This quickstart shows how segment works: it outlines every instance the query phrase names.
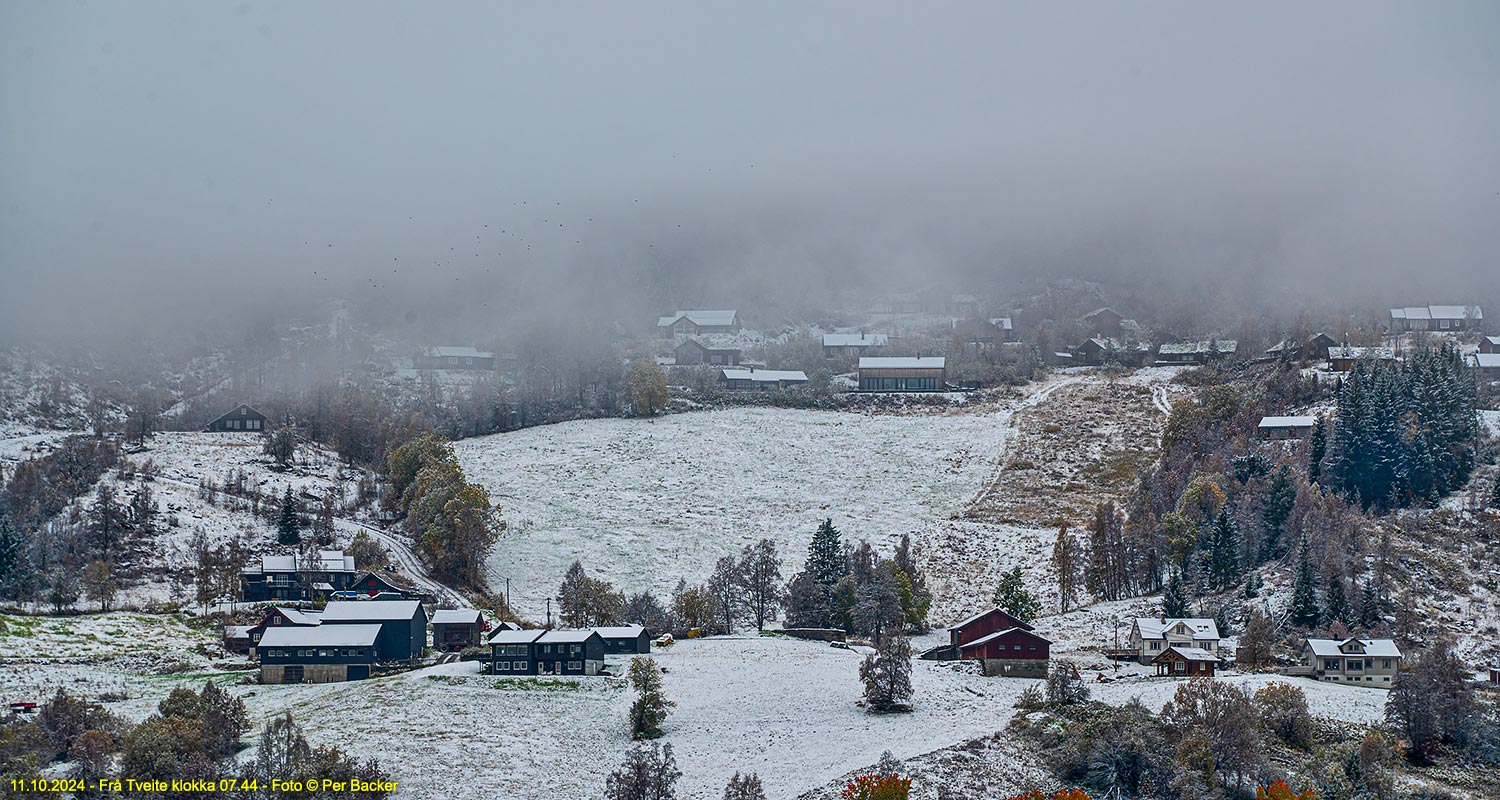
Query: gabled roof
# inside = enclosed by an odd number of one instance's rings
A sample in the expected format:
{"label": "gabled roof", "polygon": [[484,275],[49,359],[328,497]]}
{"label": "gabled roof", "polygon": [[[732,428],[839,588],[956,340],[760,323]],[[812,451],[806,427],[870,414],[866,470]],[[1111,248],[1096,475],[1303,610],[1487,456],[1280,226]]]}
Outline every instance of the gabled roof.
{"label": "gabled roof", "polygon": [[1485,336],[1484,339],[1488,341],[1491,345],[1500,346],[1500,336]]}
{"label": "gabled roof", "polygon": [[541,644],[576,643],[580,643],[599,635],[594,629],[586,630],[554,630],[545,632],[537,642]]}
{"label": "gabled roof", "polygon": [[239,404],[233,409],[221,415],[210,422],[210,426],[214,423],[231,417],[242,418],[252,417],[265,419],[266,416],[254,408],[246,404]]}
{"label": "gabled roof", "polygon": [[494,358],[494,353],[480,350],[470,346],[435,346],[427,348],[425,354],[432,357],[459,357]]}
{"label": "gabled roof", "polygon": [[523,630],[502,628],[489,637],[487,643],[492,645],[527,644],[537,640],[545,631],[537,629]]}
{"label": "gabled roof", "polygon": [[224,636],[229,639],[248,638],[249,633],[253,626],[226,626]]}
{"label": "gabled roof", "polygon": [[1200,648],[1181,646],[1171,646],[1153,659],[1153,663],[1164,660],[1169,653],[1175,653],[1192,662],[1216,662],[1220,660],[1213,654]]}
{"label": "gabled roof", "polygon": [[945,368],[947,358],[939,356],[937,357],[861,357],[857,366],[861,369],[938,369]]}
{"label": "gabled roof", "polygon": [[337,625],[306,627],[268,627],[257,646],[262,649],[270,647],[343,647],[370,646],[374,644],[382,627],[377,624],[359,624],[355,625]]}
{"label": "gabled roof", "polygon": [[885,346],[888,341],[887,335],[882,333],[867,334],[861,333],[829,333],[822,336],[822,342],[823,346],[862,347],[874,347]]}
{"label": "gabled roof", "polygon": [[726,335],[722,337],[687,337],[674,348],[674,352],[690,345],[695,345],[706,351],[723,351],[741,352],[741,348],[737,346],[737,342],[731,337]]}
{"label": "gabled roof", "polygon": [[769,370],[761,369],[726,368],[721,370],[722,377],[726,380],[747,380],[757,382],[778,383],[786,381],[806,382],[808,380],[804,371]]}
{"label": "gabled roof", "polygon": [[634,638],[639,636],[646,631],[642,625],[627,625],[625,626],[611,626],[599,627],[592,629],[605,638]]}
{"label": "gabled roof", "polygon": [[1185,623],[1191,631],[1194,640],[1212,640],[1216,641],[1220,638],[1215,621],[1210,618],[1137,618],[1134,622],[1135,627],[1139,630],[1143,638],[1150,639],[1156,639],[1163,638],[1164,632],[1170,629],[1178,623]]}
{"label": "gabled roof", "polygon": [[959,650],[965,650],[980,646],[990,641],[1013,633],[1023,635],[1050,645],[1051,641],[1027,628],[1019,627],[1012,627],[990,633],[978,639],[960,645]]}
{"label": "gabled roof", "polygon": [[[1306,640],[1306,645],[1318,657],[1333,657],[1355,655],[1378,657],[1399,658],[1403,657],[1392,639],[1368,639],[1351,637],[1343,640],[1336,639],[1310,638]],[[1357,642],[1363,645],[1363,652],[1343,652],[1340,646],[1350,642]]]}
{"label": "gabled roof", "polygon": [[415,600],[343,600],[328,603],[321,613],[325,622],[410,620],[420,608],[420,602]]}
{"label": "gabled roof", "polygon": [[1473,356],[1475,366],[1482,368],[1500,368],[1500,353],[1475,353]]}
{"label": "gabled roof", "polygon": [[298,609],[278,606],[274,610],[281,614],[291,624],[297,626],[316,626],[321,624],[322,618],[319,612],[304,611]]}
{"label": "gabled roof", "polygon": [[[347,556],[340,550],[320,550],[314,562],[305,564],[301,566],[309,571],[324,572],[355,572],[353,556]],[[258,571],[263,573],[278,572],[295,572],[299,570],[297,554],[286,555],[263,555]],[[258,570],[254,566],[244,571],[253,574]]]}
{"label": "gabled roof", "polygon": [[1391,319],[1422,320],[1441,319],[1458,320],[1469,318],[1476,320],[1483,320],[1482,308],[1475,306],[1452,305],[1430,305],[1417,307],[1390,308]]}
{"label": "gabled roof", "polygon": [[1316,423],[1317,417],[1309,415],[1301,415],[1297,416],[1268,416],[1262,417],[1258,425],[1259,428],[1302,427],[1312,428]]}
{"label": "gabled roof", "polygon": [[658,327],[669,327],[684,318],[699,326],[708,326],[721,327],[734,325],[736,321],[737,311],[730,308],[730,310],[678,310],[673,315],[660,317],[657,323]]}
{"label": "gabled roof", "polygon": [[1006,627],[1021,627],[1029,630],[1033,627],[996,606],[972,615],[946,628],[947,632],[964,629],[989,616],[999,614],[1010,623]]}
{"label": "gabled roof", "polygon": [[1112,315],[1121,317],[1123,320],[1124,316],[1110,307],[1106,306],[1094,310],[1084,315],[1079,319],[1088,320],[1107,312]]}
{"label": "gabled roof", "polygon": [[1215,352],[1223,354],[1229,354],[1237,351],[1237,339],[1214,339],[1189,342],[1162,344],[1158,352],[1171,355],[1204,354]]}
{"label": "gabled roof", "polygon": [[431,624],[471,624],[482,623],[482,614],[476,609],[469,609],[465,610],[435,610],[430,620]]}

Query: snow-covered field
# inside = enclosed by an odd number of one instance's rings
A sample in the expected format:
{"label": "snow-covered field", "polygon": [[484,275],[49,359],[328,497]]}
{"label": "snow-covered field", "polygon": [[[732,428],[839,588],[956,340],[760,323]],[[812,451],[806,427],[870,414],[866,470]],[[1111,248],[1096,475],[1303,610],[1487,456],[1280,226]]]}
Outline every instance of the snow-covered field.
{"label": "snow-covered field", "polygon": [[799,567],[811,536],[823,518],[831,518],[849,540],[866,539],[887,550],[905,532],[920,542],[923,532],[955,513],[992,475],[1006,435],[1010,407],[989,406],[937,414],[885,415],[764,408],[741,408],[675,415],[649,420],[592,420],[565,423],[458,442],[454,448],[469,477],[485,486],[511,525],[490,562],[491,585],[503,586],[506,576],[519,612],[538,618],[574,558],[625,590],[669,592],[680,578],[703,580],[716,560],[764,537],[777,541],[792,571]]}

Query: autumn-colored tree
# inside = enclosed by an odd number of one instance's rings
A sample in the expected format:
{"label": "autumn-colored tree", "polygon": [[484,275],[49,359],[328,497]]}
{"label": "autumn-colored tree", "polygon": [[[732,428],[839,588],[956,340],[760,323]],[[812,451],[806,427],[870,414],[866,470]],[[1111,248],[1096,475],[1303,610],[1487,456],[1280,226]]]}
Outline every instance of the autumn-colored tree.
{"label": "autumn-colored tree", "polygon": [[1255,800],[1315,800],[1316,794],[1314,788],[1309,788],[1300,793],[1294,793],[1284,780],[1277,780],[1269,785],[1257,787],[1255,791]]}
{"label": "autumn-colored tree", "polygon": [[842,800],[908,800],[911,782],[910,778],[892,773],[883,775],[867,774],[858,776],[846,784],[841,793]]}
{"label": "autumn-colored tree", "polygon": [[667,383],[667,376],[664,370],[652,360],[640,359],[634,363],[627,381],[627,388],[633,412],[639,416],[650,416],[664,409],[668,402]]}

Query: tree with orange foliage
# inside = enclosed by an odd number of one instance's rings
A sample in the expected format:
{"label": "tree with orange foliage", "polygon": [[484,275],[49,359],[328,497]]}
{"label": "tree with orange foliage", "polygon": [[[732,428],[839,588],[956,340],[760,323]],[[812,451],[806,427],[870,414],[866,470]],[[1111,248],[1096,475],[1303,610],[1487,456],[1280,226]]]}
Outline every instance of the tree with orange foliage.
{"label": "tree with orange foliage", "polygon": [[[1093,800],[1092,795],[1080,789],[1066,789],[1058,791],[1050,800]],[[1039,791],[1034,790],[1029,792],[1013,796],[1005,800],[1048,800],[1048,797]]]}
{"label": "tree with orange foliage", "polygon": [[1256,800],[1315,800],[1316,794],[1314,788],[1309,788],[1300,793],[1293,793],[1288,784],[1283,780],[1278,780],[1269,785],[1256,788],[1255,795]]}
{"label": "tree with orange foliage", "polygon": [[847,784],[841,792],[841,799],[846,800],[908,800],[911,782],[909,778],[893,773],[880,775],[876,774],[867,774],[858,776]]}

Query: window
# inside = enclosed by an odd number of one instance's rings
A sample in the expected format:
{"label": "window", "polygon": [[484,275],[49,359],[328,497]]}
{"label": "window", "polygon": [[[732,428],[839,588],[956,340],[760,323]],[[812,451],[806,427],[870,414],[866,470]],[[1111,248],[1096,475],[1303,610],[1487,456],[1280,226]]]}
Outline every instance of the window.
{"label": "window", "polygon": [[523,671],[527,669],[527,661],[513,661],[511,665],[512,665],[513,670]]}
{"label": "window", "polygon": [[329,653],[329,650],[321,648],[317,652],[318,657],[328,657]]}
{"label": "window", "polygon": [[260,430],[262,426],[262,420],[251,419],[246,421],[245,424],[246,429],[251,430]]}
{"label": "window", "polygon": [[1383,659],[1382,665],[1382,669],[1388,670],[1391,669],[1391,659]]}
{"label": "window", "polygon": [[1013,651],[1017,651],[1021,650],[1021,645],[1017,644],[1013,646]]}
{"label": "window", "polygon": [[1034,651],[1036,650],[1036,646],[1034,645],[1029,645],[1028,648],[1029,651]]}
{"label": "window", "polygon": [[1362,671],[1363,662],[1359,659],[1350,659],[1347,663],[1347,671]]}
{"label": "window", "polygon": [[568,661],[568,669],[573,670],[581,670],[583,665],[581,661]]}
{"label": "window", "polygon": [[1325,670],[1336,670],[1339,668],[1338,659],[1325,659]]}
{"label": "window", "polygon": [[272,618],[272,624],[276,625],[280,625],[282,621],[281,617],[277,616]]}
{"label": "window", "polygon": [[1149,645],[1149,649],[1155,651],[1161,649],[1161,642],[1157,641],[1152,641]]}
{"label": "window", "polygon": [[582,649],[581,645],[575,645],[571,645],[570,652],[575,655],[580,654]]}

